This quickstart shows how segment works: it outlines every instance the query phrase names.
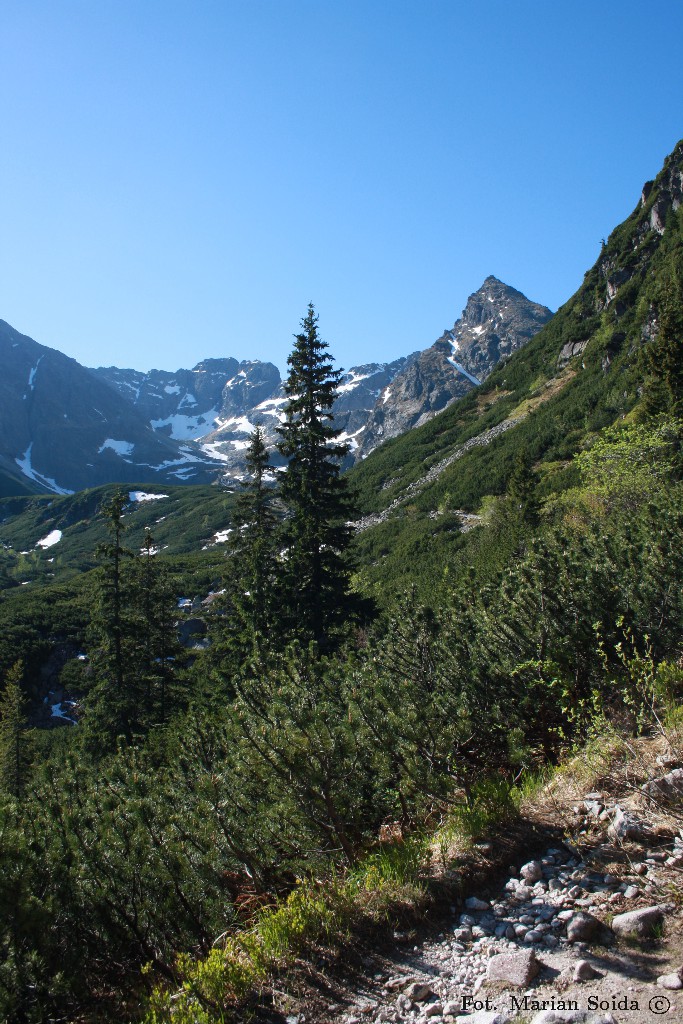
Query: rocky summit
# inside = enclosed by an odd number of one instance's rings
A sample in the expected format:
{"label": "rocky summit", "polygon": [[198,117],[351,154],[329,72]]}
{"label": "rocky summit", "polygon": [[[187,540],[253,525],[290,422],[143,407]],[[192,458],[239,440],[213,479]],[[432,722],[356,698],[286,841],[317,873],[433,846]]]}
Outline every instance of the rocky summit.
{"label": "rocky summit", "polygon": [[456,399],[461,397],[488,377],[497,364],[528,342],[552,316],[550,309],[528,299],[520,292],[489,275],[479,290],[470,295],[461,317],[430,346],[412,359],[381,394],[358,441],[358,457],[363,458],[384,441],[426,422]]}

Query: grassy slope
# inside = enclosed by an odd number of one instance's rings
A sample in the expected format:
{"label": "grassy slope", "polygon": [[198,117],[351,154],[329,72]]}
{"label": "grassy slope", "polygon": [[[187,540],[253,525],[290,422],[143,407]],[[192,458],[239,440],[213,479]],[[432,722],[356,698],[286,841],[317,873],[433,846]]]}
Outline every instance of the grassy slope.
{"label": "grassy slope", "polygon": [[[48,578],[66,579],[94,566],[96,547],[106,538],[106,528],[99,511],[102,505],[117,489],[114,485],[86,490],[67,497],[29,496],[0,499],[0,565],[11,578],[34,582]],[[177,487],[164,489],[157,486],[125,488],[167,495],[159,500],[131,503],[125,515],[126,545],[134,550],[141,548],[147,526],[152,532],[157,546],[168,556],[201,555],[202,549],[211,547],[215,532],[226,528],[230,521],[231,494],[208,486]],[[55,530],[63,532],[60,542],[46,549],[36,548],[37,542]]]}

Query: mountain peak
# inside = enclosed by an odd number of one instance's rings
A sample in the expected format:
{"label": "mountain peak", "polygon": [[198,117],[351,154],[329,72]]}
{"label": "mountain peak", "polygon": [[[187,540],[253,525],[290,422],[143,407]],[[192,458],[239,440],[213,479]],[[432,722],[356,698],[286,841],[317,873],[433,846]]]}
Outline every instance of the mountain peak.
{"label": "mountain peak", "polygon": [[501,359],[506,358],[528,341],[553,314],[547,307],[531,302],[520,292],[490,274],[478,290],[469,296],[461,317],[430,346],[412,359],[381,394],[366,428],[359,438],[358,454],[363,458],[380,443],[428,420],[483,381]]}

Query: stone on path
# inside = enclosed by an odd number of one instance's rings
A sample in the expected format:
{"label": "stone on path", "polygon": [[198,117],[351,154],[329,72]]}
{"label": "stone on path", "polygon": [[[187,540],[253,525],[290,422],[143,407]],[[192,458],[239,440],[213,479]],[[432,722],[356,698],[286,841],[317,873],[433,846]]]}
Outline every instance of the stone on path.
{"label": "stone on path", "polygon": [[467,910],[478,911],[486,911],[491,909],[489,901],[484,901],[476,897],[470,897],[465,900],[465,906]]}
{"label": "stone on path", "polygon": [[405,991],[405,995],[414,1002],[423,1002],[430,998],[434,994],[430,985],[423,982],[414,982],[407,987]]}
{"label": "stone on path", "polygon": [[573,981],[580,982],[592,980],[596,978],[601,977],[600,973],[596,970],[590,962],[586,960],[578,960],[574,968],[573,975]]}
{"label": "stone on path", "polygon": [[634,936],[638,938],[646,938],[652,936],[664,921],[664,915],[662,910],[658,905],[632,911],[615,916],[612,923],[612,930],[618,935],[622,937]]}
{"label": "stone on path", "polygon": [[488,962],[487,973],[487,979],[495,981],[502,981],[521,988],[527,987],[540,971],[540,966],[536,958],[534,949],[511,953],[503,953],[492,956]]}
{"label": "stone on path", "polygon": [[657,979],[657,985],[662,988],[672,990],[678,990],[683,988],[683,981],[681,978],[681,971],[669,974],[660,976]]}
{"label": "stone on path", "polygon": [[571,917],[567,924],[567,937],[570,942],[587,942],[593,939],[603,927],[601,922],[590,913],[582,912],[578,912]]}
{"label": "stone on path", "polygon": [[534,883],[542,879],[543,875],[543,869],[541,864],[539,861],[533,860],[523,865],[520,870],[520,875],[527,883]]}

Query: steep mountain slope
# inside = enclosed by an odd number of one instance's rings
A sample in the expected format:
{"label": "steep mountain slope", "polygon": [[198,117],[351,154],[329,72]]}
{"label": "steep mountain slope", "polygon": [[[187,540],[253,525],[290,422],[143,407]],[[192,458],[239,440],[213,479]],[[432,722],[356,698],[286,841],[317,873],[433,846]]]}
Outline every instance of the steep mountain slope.
{"label": "steep mountain slope", "polygon": [[357,456],[362,459],[381,443],[427,421],[457,398],[462,397],[487,378],[499,361],[509,356],[528,341],[553,314],[548,308],[530,301],[520,292],[490,275],[478,290],[470,296],[460,319],[431,346],[414,358],[382,393],[365,427],[359,436]]}
{"label": "steep mountain slope", "polygon": [[242,361],[230,357],[222,359],[208,359],[198,363],[192,370],[180,369],[174,373],[155,369],[145,373],[136,370],[111,367],[93,369],[93,373],[114,387],[127,401],[131,401],[139,413],[159,432],[180,441],[196,440],[204,437],[218,426],[221,420],[234,416],[241,416],[278,390],[280,383],[280,374],[275,364],[256,361]]}
{"label": "steep mountain slope", "polygon": [[209,482],[215,473],[207,456],[183,448],[173,441],[154,431],[128,402],[122,402],[109,385],[100,380],[74,360],[19,333],[4,321],[0,321],[0,359],[4,368],[0,386],[0,457],[20,472],[21,476],[43,491],[66,493],[85,487],[113,481],[164,482]]}
{"label": "steep mountain slope", "polygon": [[463,512],[468,514],[467,526],[490,519],[496,496],[504,494],[517,458],[522,457],[538,475],[538,496],[548,496],[572,483],[571,457],[604,427],[630,413],[640,398],[644,373],[640,352],[658,335],[661,307],[674,300],[683,311],[683,209],[683,143],[678,144],[655,181],[647,183],[632,215],[614,231],[578,291],[525,347],[492,373],[483,384],[428,423],[385,444],[352,470],[351,478],[360,495],[364,516],[356,549],[368,582],[399,588],[422,575],[426,581],[434,578],[435,567],[447,564],[469,542],[462,532]]}

